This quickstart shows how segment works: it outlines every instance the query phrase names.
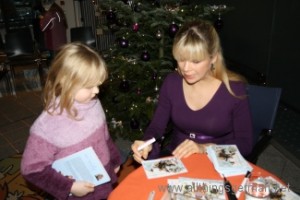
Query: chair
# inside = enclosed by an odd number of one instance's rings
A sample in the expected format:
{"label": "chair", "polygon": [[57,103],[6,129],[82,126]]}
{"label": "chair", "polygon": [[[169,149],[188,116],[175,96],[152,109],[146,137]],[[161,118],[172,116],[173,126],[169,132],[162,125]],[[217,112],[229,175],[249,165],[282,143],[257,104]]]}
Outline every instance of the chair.
{"label": "chair", "polygon": [[6,63],[7,57],[5,53],[5,49],[1,34],[0,35],[0,81],[4,80],[5,82],[6,88],[6,92],[8,92],[10,94],[14,94],[14,89],[11,82],[11,74],[8,67]]}
{"label": "chair", "polygon": [[92,30],[92,27],[86,26],[88,27],[79,27],[71,28],[70,30],[71,38],[71,42],[81,42],[93,48],[96,48],[96,42],[95,35]]}
{"label": "chair", "polygon": [[7,63],[9,66],[12,73],[13,79],[16,74],[16,68],[23,69],[27,69],[29,68],[38,70],[40,82],[42,86],[43,74],[43,66],[45,59],[39,56],[39,52],[35,48],[35,44],[31,32],[29,28],[21,28],[23,29],[18,29],[7,32],[5,36],[5,53],[7,57]]}
{"label": "chair", "polygon": [[252,119],[254,136],[253,134],[254,147],[250,155],[246,157],[247,160],[255,164],[257,161],[259,156],[264,150],[268,145],[272,137],[272,130],[274,126],[277,110],[279,103],[282,89],[280,88],[271,87],[254,85],[248,85],[247,89]]}

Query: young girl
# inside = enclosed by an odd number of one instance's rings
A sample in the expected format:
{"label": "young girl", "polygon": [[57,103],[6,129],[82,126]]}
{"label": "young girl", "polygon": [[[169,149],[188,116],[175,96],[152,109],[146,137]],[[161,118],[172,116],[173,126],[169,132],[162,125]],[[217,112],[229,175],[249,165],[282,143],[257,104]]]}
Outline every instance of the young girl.
{"label": "young girl", "polygon": [[[45,106],[44,110],[31,127],[30,134],[23,156],[21,167],[21,172],[25,179],[47,192],[58,199],[105,199],[112,190],[113,186],[117,179],[116,174],[118,172],[120,164],[120,155],[117,149],[109,135],[106,122],[105,114],[97,95],[99,92],[99,86],[104,82],[107,77],[106,65],[103,59],[94,51],[85,45],[77,43],[71,43],[62,47],[53,61],[49,71],[44,91],[44,96]],[[111,179],[110,182],[97,186],[87,182],[73,180],[62,175],[51,167],[52,163],[56,160],[79,151],[88,147],[92,147],[103,164]]]}

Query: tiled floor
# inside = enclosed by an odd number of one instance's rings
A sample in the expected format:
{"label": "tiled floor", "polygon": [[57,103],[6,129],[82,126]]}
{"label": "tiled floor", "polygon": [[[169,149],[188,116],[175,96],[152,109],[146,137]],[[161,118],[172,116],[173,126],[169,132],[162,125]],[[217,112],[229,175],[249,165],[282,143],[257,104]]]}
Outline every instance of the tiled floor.
{"label": "tiled floor", "polygon": [[[0,98],[0,159],[2,159],[17,153],[22,153],[28,136],[29,129],[32,123],[42,110],[42,102],[40,92],[21,92],[14,96],[5,96]],[[293,191],[300,193],[300,160],[286,150],[274,139],[271,143],[260,157],[257,164],[261,167],[275,174],[285,182],[289,184]],[[125,141],[117,141],[117,144],[125,155],[128,150],[129,152],[130,143]]]}

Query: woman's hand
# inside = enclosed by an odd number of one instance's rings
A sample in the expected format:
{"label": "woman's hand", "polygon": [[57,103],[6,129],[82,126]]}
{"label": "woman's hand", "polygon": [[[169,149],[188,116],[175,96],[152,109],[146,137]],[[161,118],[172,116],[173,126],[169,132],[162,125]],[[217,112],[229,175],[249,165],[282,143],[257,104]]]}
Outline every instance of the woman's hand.
{"label": "woman's hand", "polygon": [[152,149],[152,144],[151,144],[147,146],[141,150],[139,151],[137,150],[139,146],[145,143],[145,141],[135,140],[131,147],[131,148],[133,152],[133,158],[139,163],[141,163],[142,160],[147,159],[149,153]]}
{"label": "woman's hand", "polygon": [[116,174],[119,172],[120,168],[120,166],[119,166],[115,168],[114,171]]}
{"label": "woman's hand", "polygon": [[75,182],[74,182],[71,188],[71,194],[75,196],[80,197],[87,195],[89,193],[94,191],[94,187],[95,187],[92,183],[81,181],[77,181]]}
{"label": "woman's hand", "polygon": [[180,159],[181,158],[185,158],[191,155],[191,154],[198,153],[206,153],[206,147],[210,145],[213,145],[213,143],[199,144],[191,140],[187,139],[186,139],[179,145],[177,147],[172,153],[174,156]]}

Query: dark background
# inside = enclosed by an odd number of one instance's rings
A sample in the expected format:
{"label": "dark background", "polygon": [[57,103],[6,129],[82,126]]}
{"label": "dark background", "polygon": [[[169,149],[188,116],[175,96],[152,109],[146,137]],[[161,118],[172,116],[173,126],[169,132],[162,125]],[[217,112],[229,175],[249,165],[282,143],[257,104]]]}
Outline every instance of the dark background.
{"label": "dark background", "polygon": [[260,79],[263,73],[267,85],[282,88],[282,102],[300,112],[300,103],[299,80],[300,66],[299,62],[300,54],[300,0],[226,0],[224,1],[215,1],[216,3],[225,4],[234,7],[234,10],[225,14],[222,18],[224,22],[224,25],[220,32],[224,53],[229,60],[233,61],[240,71],[252,79]]}

